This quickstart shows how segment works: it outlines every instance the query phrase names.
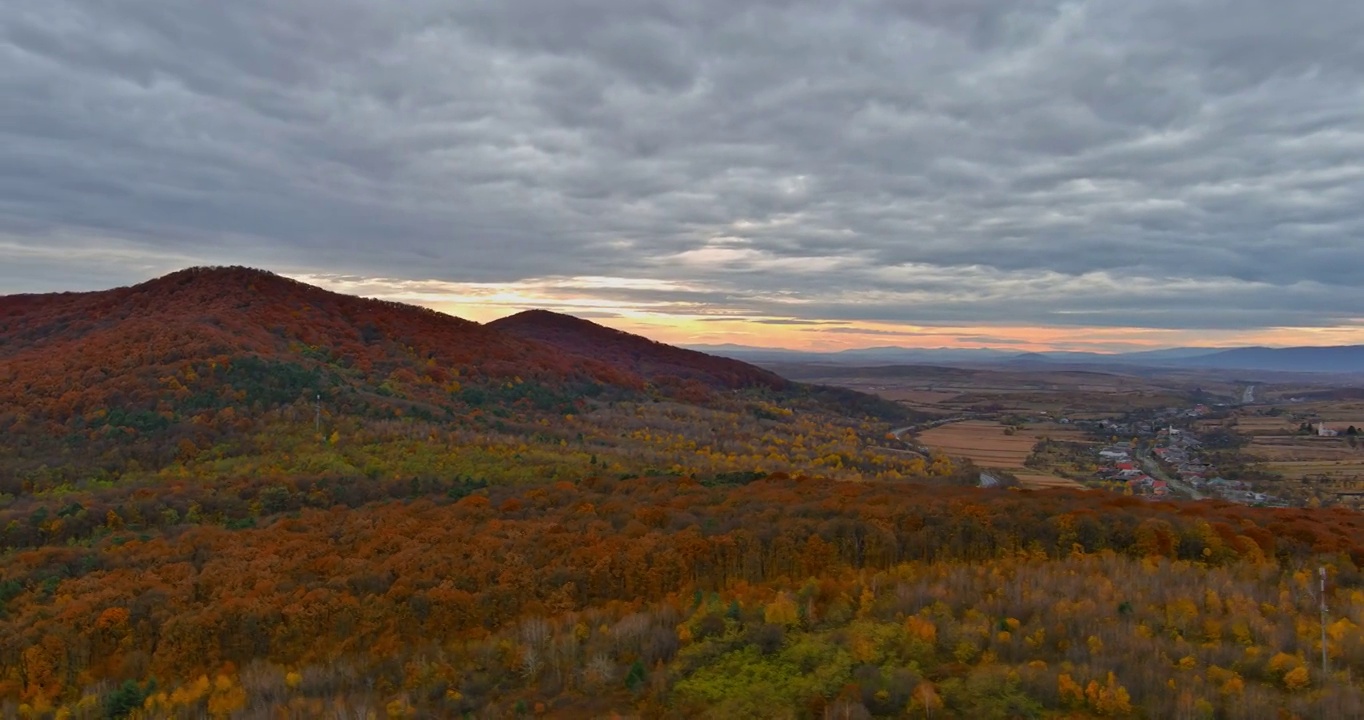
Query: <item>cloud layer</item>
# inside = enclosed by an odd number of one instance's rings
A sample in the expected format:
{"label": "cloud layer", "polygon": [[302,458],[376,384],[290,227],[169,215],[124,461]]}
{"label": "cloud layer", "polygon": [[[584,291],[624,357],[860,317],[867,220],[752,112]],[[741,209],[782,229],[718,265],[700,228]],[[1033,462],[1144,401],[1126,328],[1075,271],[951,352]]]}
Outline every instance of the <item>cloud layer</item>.
{"label": "cloud layer", "polygon": [[804,1],[470,0],[184,0],[6,0],[0,42],[0,292],[100,286],[198,262],[242,263],[299,273],[571,291],[604,307],[638,307],[679,314],[922,325],[1099,326],[1246,331],[1277,327],[1360,327],[1364,250],[1364,8],[1353,2],[1037,0]]}

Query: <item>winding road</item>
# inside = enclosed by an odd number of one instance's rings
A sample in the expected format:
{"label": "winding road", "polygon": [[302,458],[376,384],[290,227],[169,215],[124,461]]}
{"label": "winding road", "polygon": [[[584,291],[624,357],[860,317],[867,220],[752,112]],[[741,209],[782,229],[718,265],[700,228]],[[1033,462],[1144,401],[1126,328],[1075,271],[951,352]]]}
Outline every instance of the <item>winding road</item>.
{"label": "winding road", "polygon": [[922,457],[927,460],[932,458],[929,448],[912,444],[903,439],[904,434],[923,431],[943,425],[979,418],[977,415],[964,415],[945,418],[941,418],[918,424],[895,429],[890,432],[896,440],[911,446],[907,449],[883,447],[878,448],[892,452],[911,454]]}

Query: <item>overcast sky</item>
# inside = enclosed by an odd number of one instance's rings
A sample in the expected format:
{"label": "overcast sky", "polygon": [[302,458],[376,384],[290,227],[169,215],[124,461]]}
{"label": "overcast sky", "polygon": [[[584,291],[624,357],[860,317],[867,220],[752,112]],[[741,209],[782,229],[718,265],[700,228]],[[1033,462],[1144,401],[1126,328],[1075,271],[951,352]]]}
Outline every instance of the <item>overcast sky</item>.
{"label": "overcast sky", "polygon": [[1003,345],[1118,348],[1143,344],[1364,343],[1364,7],[1358,0],[888,0],[839,3],[791,0],[403,0],[0,0],[0,293],[112,287],[194,264],[248,264],[354,292],[401,298],[484,320],[533,304],[563,309],[674,341],[825,347],[864,345]]}

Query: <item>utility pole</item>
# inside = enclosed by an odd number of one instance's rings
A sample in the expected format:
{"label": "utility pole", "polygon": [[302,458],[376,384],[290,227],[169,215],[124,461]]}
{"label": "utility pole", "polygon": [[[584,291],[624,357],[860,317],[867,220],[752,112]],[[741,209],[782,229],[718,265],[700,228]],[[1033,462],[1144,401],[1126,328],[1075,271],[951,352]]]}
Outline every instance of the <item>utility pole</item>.
{"label": "utility pole", "polygon": [[1321,635],[1321,656],[1323,683],[1327,682],[1326,681],[1328,669],[1327,664],[1328,659],[1327,644],[1327,615],[1326,590],[1326,577],[1327,579],[1326,567],[1319,567],[1320,591]]}

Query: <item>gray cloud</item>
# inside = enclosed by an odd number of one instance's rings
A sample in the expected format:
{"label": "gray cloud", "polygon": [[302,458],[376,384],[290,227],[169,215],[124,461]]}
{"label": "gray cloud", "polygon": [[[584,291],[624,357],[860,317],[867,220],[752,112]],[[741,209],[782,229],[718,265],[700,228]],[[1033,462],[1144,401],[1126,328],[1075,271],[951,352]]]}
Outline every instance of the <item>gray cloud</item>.
{"label": "gray cloud", "polygon": [[873,320],[919,324],[1038,324],[1237,329],[1355,324],[1364,252],[1364,8],[1344,0],[1179,2],[936,0],[914,2],[532,0],[473,1],[267,0],[102,3],[94,0],[5,0],[0,49],[0,293],[132,281],[191,262],[237,262],[293,272],[456,282],[519,282],[590,276],[649,279],[681,286],[595,288],[602,297],[796,322]]}

